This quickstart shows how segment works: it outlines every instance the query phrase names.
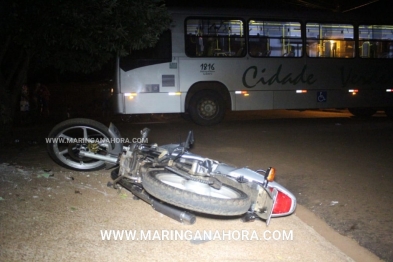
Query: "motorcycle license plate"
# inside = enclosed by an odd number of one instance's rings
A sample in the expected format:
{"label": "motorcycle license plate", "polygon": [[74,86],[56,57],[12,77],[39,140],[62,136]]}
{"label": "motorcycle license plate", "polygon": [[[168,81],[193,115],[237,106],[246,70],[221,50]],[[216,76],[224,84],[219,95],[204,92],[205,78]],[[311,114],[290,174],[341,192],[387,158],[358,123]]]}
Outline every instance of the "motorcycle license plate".
{"label": "motorcycle license plate", "polygon": [[276,201],[277,196],[278,192],[274,187],[272,191],[264,187],[260,187],[258,194],[258,195],[255,206],[255,212],[261,219],[265,220],[267,225],[271,222],[270,221],[275,201]]}

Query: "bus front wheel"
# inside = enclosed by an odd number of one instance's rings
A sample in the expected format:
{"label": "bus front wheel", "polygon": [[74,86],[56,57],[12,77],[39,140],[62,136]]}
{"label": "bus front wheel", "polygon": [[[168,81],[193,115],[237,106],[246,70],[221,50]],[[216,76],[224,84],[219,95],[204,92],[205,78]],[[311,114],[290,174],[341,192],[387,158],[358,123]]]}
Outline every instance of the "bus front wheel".
{"label": "bus front wheel", "polygon": [[225,104],[223,98],[216,92],[209,90],[201,90],[192,96],[190,100],[188,110],[191,117],[194,122],[200,125],[204,125],[205,126],[217,124],[223,120],[225,113]]}

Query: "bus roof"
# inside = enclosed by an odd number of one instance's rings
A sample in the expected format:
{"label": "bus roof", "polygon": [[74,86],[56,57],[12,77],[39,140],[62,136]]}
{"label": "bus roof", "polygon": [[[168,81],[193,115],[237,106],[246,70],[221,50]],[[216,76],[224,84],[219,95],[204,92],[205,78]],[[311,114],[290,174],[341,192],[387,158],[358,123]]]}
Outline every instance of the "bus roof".
{"label": "bus roof", "polygon": [[281,19],[285,20],[292,19],[304,21],[314,21],[337,22],[360,23],[387,24],[393,24],[393,19],[391,16],[387,17],[380,17],[372,15],[366,16],[363,14],[347,12],[348,13],[342,13],[325,10],[308,9],[300,10],[296,8],[292,9],[250,9],[228,8],[208,8],[198,7],[194,8],[188,7],[168,7],[168,11],[173,15],[196,16],[206,17],[210,16],[229,17],[227,16],[243,17],[246,19],[259,18],[263,18],[279,20]]}

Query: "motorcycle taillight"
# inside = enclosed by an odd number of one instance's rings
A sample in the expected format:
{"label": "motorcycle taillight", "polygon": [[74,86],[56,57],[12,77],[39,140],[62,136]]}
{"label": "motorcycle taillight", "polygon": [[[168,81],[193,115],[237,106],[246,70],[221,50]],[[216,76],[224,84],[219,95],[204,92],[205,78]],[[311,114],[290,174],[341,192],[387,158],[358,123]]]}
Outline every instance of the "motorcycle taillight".
{"label": "motorcycle taillight", "polygon": [[272,213],[273,214],[282,214],[287,213],[291,210],[292,204],[292,199],[288,196],[282,192],[278,190],[277,196]]}

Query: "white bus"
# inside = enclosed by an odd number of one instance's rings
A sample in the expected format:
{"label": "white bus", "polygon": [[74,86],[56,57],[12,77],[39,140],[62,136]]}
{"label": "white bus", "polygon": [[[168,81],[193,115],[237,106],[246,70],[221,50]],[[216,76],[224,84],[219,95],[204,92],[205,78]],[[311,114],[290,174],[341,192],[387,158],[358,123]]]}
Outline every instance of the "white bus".
{"label": "white bus", "polygon": [[384,110],[388,116],[393,116],[393,24],[386,21],[372,21],[364,17],[360,19],[331,13],[309,13],[247,10],[194,10],[175,9],[170,10],[173,20],[169,30],[162,34],[158,44],[153,48],[133,52],[130,56],[122,58],[118,61],[117,76],[117,86],[114,91],[116,113],[125,114],[168,113],[188,113],[194,122],[203,125],[214,125],[222,120],[226,110],[309,109],[348,108],[352,114],[360,116],[371,116],[378,110]]}

